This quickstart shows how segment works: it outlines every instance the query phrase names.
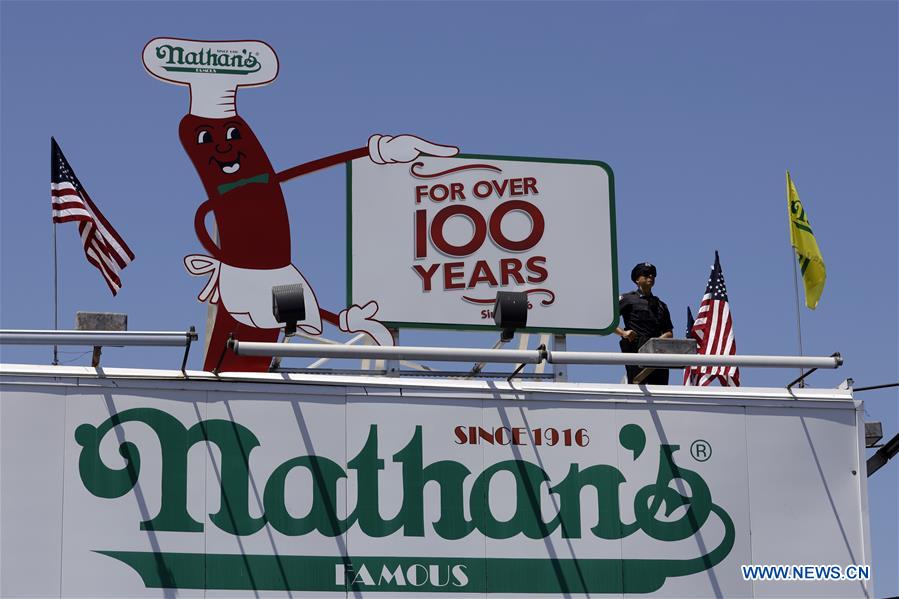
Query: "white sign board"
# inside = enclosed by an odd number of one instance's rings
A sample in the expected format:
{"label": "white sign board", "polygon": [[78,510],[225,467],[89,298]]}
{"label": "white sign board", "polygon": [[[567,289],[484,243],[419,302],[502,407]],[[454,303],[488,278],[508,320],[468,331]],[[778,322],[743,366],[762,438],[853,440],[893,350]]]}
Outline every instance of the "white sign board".
{"label": "white sign board", "polygon": [[378,304],[377,319],[395,326],[448,327],[474,329],[494,325],[492,311],[497,291],[524,291],[529,301],[528,330],[608,334],[616,326],[618,301],[613,178],[611,169],[602,162],[475,155],[464,155],[452,158],[425,157],[411,164],[377,165],[366,159],[353,160],[348,167],[348,216],[350,223],[348,262],[348,303],[361,305],[375,298]]}
{"label": "white sign board", "polygon": [[177,589],[178,596],[247,596],[260,591],[288,591],[294,596],[396,595],[409,592],[483,596],[640,595],[674,597],[868,596],[868,581],[761,582],[743,579],[740,566],[752,564],[869,564],[861,410],[848,391],[802,391],[798,399],[778,390],[705,389],[629,397],[622,386],[502,389],[493,384],[390,383],[330,384],[323,376],[305,384],[130,380],[108,372],[109,380],[37,379],[3,384],[0,408],[2,427],[2,596],[158,597],[163,589]]}

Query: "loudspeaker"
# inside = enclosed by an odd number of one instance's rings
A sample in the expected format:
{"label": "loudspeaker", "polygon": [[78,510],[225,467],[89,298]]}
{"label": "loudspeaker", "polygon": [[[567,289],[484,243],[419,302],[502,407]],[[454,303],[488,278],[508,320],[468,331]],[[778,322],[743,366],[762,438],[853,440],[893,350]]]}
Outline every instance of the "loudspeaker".
{"label": "loudspeaker", "polygon": [[506,341],[512,338],[515,329],[526,327],[527,322],[528,308],[527,294],[523,292],[497,291],[496,301],[494,305],[494,321],[503,331],[502,339]]}
{"label": "loudspeaker", "polygon": [[294,335],[297,329],[297,322],[305,319],[305,304],[303,288],[303,284],[287,284],[289,285],[272,286],[273,314],[276,321],[285,325],[285,336]]}

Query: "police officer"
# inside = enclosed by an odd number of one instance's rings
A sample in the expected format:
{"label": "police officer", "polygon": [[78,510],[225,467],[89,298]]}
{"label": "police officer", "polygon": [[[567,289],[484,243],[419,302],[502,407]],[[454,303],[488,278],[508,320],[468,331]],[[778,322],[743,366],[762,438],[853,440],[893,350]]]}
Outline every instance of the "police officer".
{"label": "police officer", "polygon": [[[624,322],[624,328],[616,327],[615,333],[621,337],[620,346],[622,353],[636,353],[641,346],[651,338],[669,338],[673,336],[673,327],[667,305],[652,293],[657,273],[656,267],[648,262],[636,264],[631,273],[631,279],[637,286],[636,290],[621,295],[619,299],[619,309]],[[668,369],[656,369],[642,382],[646,384],[668,385]],[[628,383],[633,383],[634,377],[643,369],[636,365],[626,365]]]}

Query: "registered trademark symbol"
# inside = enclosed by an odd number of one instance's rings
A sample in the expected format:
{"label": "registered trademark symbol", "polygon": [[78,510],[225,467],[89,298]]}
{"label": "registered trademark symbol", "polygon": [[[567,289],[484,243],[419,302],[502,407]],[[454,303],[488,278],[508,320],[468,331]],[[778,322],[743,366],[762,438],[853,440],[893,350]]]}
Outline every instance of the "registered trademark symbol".
{"label": "registered trademark symbol", "polygon": [[692,443],[690,450],[691,456],[696,460],[700,462],[705,462],[712,456],[712,449],[710,445],[706,440],[698,439]]}

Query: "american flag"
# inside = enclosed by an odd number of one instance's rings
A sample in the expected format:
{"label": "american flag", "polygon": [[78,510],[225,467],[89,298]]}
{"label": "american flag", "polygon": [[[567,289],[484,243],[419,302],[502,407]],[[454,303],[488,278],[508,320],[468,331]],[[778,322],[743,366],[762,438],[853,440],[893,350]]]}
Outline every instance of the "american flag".
{"label": "american flag", "polygon": [[77,221],[82,244],[87,260],[99,270],[114,296],[122,285],[120,277],[121,270],[135,258],[134,254],[118,233],[111,225],[92,201],[79,181],[55,140],[51,137],[51,184],[52,218],[54,223],[61,223]]}
{"label": "american flag", "polygon": [[[732,320],[725,283],[717,251],[715,251],[715,261],[696,318],[688,336],[695,338],[699,344],[698,355],[736,355],[736,349]],[[685,381],[700,386],[707,386],[717,379],[722,386],[740,386],[739,369],[735,367],[719,367],[704,366],[685,369]]]}

